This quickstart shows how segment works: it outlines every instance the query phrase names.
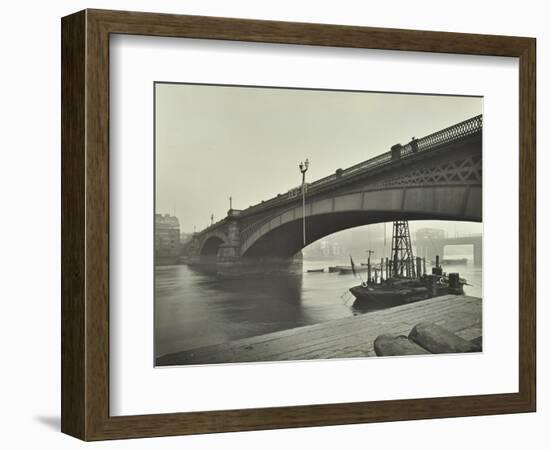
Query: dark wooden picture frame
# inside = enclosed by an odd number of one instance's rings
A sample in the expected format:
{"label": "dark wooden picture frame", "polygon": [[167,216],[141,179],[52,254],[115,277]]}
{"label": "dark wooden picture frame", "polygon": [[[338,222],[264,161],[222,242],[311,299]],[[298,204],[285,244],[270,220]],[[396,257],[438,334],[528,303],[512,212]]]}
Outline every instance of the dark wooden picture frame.
{"label": "dark wooden picture frame", "polygon": [[[532,38],[344,26],[99,10],[86,10],[62,18],[62,380],[62,432],[87,440],[144,437],[329,425],[526,412],[536,411],[536,249],[535,106],[536,40]],[[515,393],[348,403],[130,416],[109,416],[109,38],[110,34],[123,34],[375,49],[513,57],[519,58],[519,162],[520,166],[519,239],[519,391]]]}

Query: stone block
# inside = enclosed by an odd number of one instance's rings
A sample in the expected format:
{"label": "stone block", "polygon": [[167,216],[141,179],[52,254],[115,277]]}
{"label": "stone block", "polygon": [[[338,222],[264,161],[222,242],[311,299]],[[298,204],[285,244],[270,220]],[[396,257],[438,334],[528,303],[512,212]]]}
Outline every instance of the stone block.
{"label": "stone block", "polygon": [[382,334],[377,337],[374,342],[374,349],[377,356],[394,356],[413,355],[426,354],[430,353],[425,349],[408,339],[407,336],[391,334]]}
{"label": "stone block", "polygon": [[425,349],[432,353],[462,353],[479,351],[475,344],[460,337],[448,330],[440,326],[430,322],[423,322],[416,325],[409,334],[409,339]]}

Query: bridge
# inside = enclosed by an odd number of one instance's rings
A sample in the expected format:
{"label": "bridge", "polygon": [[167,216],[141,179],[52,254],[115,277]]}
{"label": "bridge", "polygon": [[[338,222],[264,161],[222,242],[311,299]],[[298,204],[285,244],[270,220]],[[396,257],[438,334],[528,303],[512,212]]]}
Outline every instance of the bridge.
{"label": "bridge", "polygon": [[[213,261],[222,262],[248,258],[291,258],[307,245],[323,237],[338,231],[359,226],[396,220],[446,220],[482,222],[482,116],[480,115],[402,145],[393,145],[389,151],[345,169],[339,169],[326,177],[305,185],[305,209],[302,208],[302,187],[295,188],[243,210],[230,209],[226,217],[194,235],[184,248],[184,254],[190,262]],[[307,240],[304,246],[302,231],[304,213]]]}
{"label": "bridge", "polygon": [[416,254],[421,257],[425,257],[429,261],[435,260],[436,255],[444,259],[445,251],[445,247],[456,245],[467,245],[472,246],[473,260],[474,265],[481,266],[482,262],[482,234],[474,234],[465,236],[447,237],[442,236],[436,237],[424,235],[417,233],[415,244],[416,248]]}

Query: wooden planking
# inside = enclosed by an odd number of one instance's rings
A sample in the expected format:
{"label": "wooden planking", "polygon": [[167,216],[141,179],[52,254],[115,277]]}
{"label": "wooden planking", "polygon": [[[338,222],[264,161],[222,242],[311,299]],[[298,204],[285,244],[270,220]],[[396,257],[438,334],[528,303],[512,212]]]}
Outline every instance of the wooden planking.
{"label": "wooden planking", "polygon": [[292,329],[176,353],[159,358],[159,364],[200,364],[265,361],[338,358],[374,356],[373,343],[377,336],[385,333],[408,334],[414,325],[420,322],[429,321],[434,322],[454,332],[473,335],[472,338],[480,335],[481,330],[482,300],[476,297],[448,295],[358,316],[349,317],[319,324]]}

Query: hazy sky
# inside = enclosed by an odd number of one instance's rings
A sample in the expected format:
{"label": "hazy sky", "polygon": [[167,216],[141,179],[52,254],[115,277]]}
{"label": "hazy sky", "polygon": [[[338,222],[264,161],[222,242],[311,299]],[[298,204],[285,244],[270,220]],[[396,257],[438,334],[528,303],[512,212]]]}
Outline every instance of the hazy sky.
{"label": "hazy sky", "polygon": [[[389,150],[394,143],[408,143],[412,136],[420,137],[482,113],[482,99],[474,97],[461,97],[267,88],[156,84],[156,213],[173,213],[179,217],[182,231],[200,230],[209,224],[211,213],[217,221],[224,216],[229,208],[229,196],[233,196],[233,208],[243,209],[300,184],[301,180],[298,164],[307,157],[311,161],[306,180],[312,181]],[[478,224],[468,228],[479,228]]]}

